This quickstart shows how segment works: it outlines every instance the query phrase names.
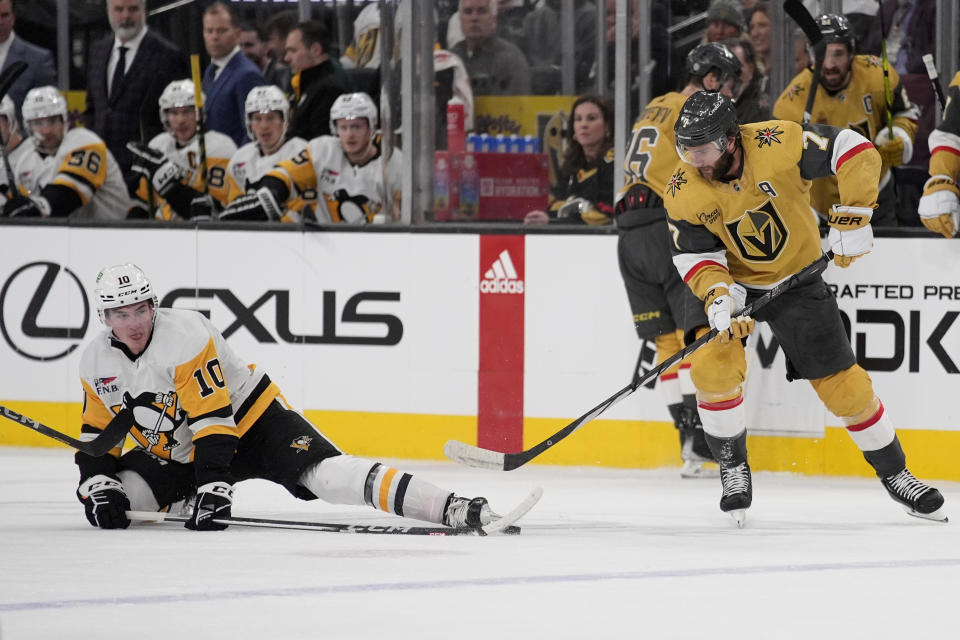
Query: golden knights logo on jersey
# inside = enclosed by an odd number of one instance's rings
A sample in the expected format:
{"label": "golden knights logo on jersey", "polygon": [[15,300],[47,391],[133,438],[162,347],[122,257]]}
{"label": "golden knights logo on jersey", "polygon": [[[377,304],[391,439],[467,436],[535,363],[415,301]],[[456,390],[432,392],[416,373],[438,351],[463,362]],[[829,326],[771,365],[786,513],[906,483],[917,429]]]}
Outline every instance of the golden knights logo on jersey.
{"label": "golden knights logo on jersey", "polygon": [[[135,424],[130,433],[140,445],[159,457],[169,459],[172,451],[180,444],[173,435],[185,422],[185,414],[180,406],[176,392],[170,392],[145,392],[133,399],[132,408]],[[115,407],[117,412],[121,407]]]}
{"label": "golden knights logo on jersey", "polygon": [[687,179],[685,177],[685,172],[683,169],[679,169],[669,180],[667,186],[671,190],[671,195],[675,197],[677,191],[679,191],[682,185],[687,183]]}
{"label": "golden knights logo on jersey", "polygon": [[779,213],[771,200],[767,200],[763,205],[756,209],[745,211],[743,216],[725,224],[742,258],[748,261],[761,261],[766,262],[775,260],[786,244],[788,235],[786,227]]}
{"label": "golden knights logo on jersey", "polygon": [[765,146],[772,146],[773,143],[781,144],[779,137],[784,134],[783,130],[778,126],[777,126],[760,129],[754,138],[758,143],[758,148],[762,148]]}

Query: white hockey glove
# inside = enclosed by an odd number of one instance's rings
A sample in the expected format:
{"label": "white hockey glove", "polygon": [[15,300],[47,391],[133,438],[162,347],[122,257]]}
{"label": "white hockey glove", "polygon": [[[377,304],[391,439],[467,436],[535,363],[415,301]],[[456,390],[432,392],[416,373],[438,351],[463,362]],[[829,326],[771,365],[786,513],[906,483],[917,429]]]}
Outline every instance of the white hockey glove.
{"label": "white hockey glove", "polygon": [[925,182],[923,194],[919,201],[918,211],[922,224],[929,230],[942,235],[946,238],[952,238],[957,232],[960,227],[960,192],[955,181],[946,175],[935,175]]}
{"label": "white hockey glove", "polygon": [[86,517],[92,526],[107,529],[126,528],[131,524],[125,512],[130,509],[129,499],[121,483],[117,479],[106,475],[98,474],[89,478],[80,485],[77,491],[77,496],[85,508]]}
{"label": "white hockey glove", "polygon": [[254,192],[246,194],[235,199],[220,213],[219,219],[226,221],[263,221],[280,220],[283,212],[272,191],[264,186]]}
{"label": "white hockey glove", "polygon": [[28,197],[19,195],[16,195],[5,203],[3,207],[3,216],[25,218],[32,217],[49,217],[51,214],[51,206],[45,197],[39,196]]}
{"label": "white hockey glove", "polygon": [[851,265],[856,259],[865,255],[871,251],[873,246],[873,234],[870,222],[874,210],[870,207],[860,207],[833,205],[831,214],[828,219],[830,226],[827,241],[834,253],[834,263],[843,269]]}
{"label": "white hockey glove", "polygon": [[184,524],[187,529],[202,531],[226,529],[228,525],[214,522],[215,519],[227,518],[231,516],[233,489],[227,482],[219,481],[206,483],[197,489],[197,494],[193,512],[189,520]]}
{"label": "white hockey glove", "polygon": [[181,180],[182,176],[181,170],[160,151],[152,148],[141,142],[128,142],[127,147],[134,156],[131,167],[131,171],[144,177],[161,197],[165,196],[170,189]]}
{"label": "white hockey glove", "polygon": [[745,306],[747,294],[745,288],[738,284],[728,285],[724,283],[718,283],[709,290],[705,298],[705,308],[710,326],[718,330],[718,341],[724,343],[734,339],[741,339],[746,337],[753,331],[755,324],[753,317],[737,315]]}

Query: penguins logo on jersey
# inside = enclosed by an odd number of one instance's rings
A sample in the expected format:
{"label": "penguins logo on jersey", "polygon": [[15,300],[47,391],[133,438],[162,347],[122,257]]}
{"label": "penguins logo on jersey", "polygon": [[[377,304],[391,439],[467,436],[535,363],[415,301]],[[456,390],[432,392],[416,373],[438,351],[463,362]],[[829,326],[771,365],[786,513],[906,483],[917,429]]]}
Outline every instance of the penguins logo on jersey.
{"label": "penguins logo on jersey", "polygon": [[337,189],[332,195],[324,193],[328,209],[331,213],[335,212],[339,219],[347,223],[362,223],[370,221],[380,208],[378,203],[372,203],[364,194],[352,195],[343,189]]}
{"label": "penguins logo on jersey", "polygon": [[745,211],[743,216],[725,224],[743,259],[749,261],[757,261],[766,262],[775,260],[786,244],[788,235],[785,225],[779,213],[771,200],[767,200],[763,205],[756,209]]}
{"label": "penguins logo on jersey", "polygon": [[185,421],[184,413],[180,407],[176,392],[143,392],[135,399],[131,407],[135,423],[130,433],[138,443],[156,455],[166,458],[180,444],[174,437],[174,433]]}
{"label": "penguins logo on jersey", "polygon": [[308,451],[308,450],[313,438],[310,436],[299,436],[291,442],[290,447],[295,449],[297,454]]}

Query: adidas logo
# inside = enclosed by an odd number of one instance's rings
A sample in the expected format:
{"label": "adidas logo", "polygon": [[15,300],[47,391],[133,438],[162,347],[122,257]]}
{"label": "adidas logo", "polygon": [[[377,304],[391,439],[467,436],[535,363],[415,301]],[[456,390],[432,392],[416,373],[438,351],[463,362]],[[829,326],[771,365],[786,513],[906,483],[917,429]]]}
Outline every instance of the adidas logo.
{"label": "adidas logo", "polygon": [[504,249],[486,272],[480,283],[480,292],[485,293],[499,293],[520,294],[524,293],[524,282],[519,278],[508,251]]}

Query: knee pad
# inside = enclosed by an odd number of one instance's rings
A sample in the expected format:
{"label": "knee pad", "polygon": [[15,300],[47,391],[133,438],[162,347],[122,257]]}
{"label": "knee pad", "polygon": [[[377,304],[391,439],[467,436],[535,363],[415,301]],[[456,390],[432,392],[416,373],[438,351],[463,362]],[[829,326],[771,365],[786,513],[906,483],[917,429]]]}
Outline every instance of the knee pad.
{"label": "knee pad", "polygon": [[[745,352],[741,341],[734,340],[721,344],[716,340],[712,340],[689,356],[691,379],[698,392],[698,397],[706,397],[713,401],[729,399],[739,394],[739,390],[745,379],[746,373],[746,363]],[[709,330],[704,328],[696,332],[698,338]],[[717,393],[721,395],[727,397],[717,397]]]}
{"label": "knee pad", "polygon": [[152,490],[146,480],[137,472],[130,470],[121,470],[116,473],[121,482],[130,502],[130,509],[136,511],[150,511],[154,512],[159,511],[160,507]]}
{"label": "knee pad", "polygon": [[833,375],[809,381],[823,403],[832,413],[841,418],[850,419],[855,419],[865,412],[870,413],[876,410],[875,395],[870,377],[864,369],[856,364]]}

